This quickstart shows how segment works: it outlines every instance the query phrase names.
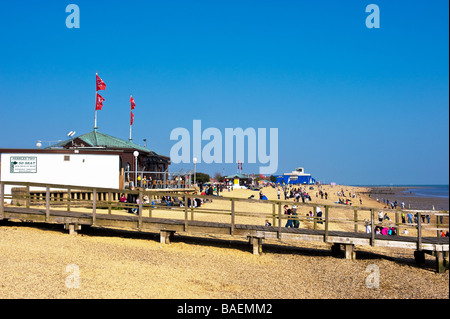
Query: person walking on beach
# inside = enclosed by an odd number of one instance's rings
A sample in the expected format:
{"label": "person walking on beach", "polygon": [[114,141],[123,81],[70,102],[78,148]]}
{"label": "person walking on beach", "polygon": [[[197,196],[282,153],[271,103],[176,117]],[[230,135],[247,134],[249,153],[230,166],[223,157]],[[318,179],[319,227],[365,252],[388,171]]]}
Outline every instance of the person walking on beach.
{"label": "person walking on beach", "polygon": [[408,221],[407,222],[411,224],[413,223],[413,217],[412,213],[408,213],[407,215],[407,219]]}
{"label": "person walking on beach", "polygon": [[384,221],[383,220],[384,214],[383,216],[383,211],[379,211],[378,214],[379,223],[380,222]]}

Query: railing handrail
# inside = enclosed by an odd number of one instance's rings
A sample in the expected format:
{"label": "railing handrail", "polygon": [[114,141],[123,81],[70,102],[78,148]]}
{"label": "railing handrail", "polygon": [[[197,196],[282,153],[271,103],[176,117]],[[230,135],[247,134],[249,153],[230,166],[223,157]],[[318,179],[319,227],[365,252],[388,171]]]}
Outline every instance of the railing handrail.
{"label": "railing handrail", "polygon": [[[367,206],[352,206],[335,204],[307,203],[275,199],[273,200],[248,199],[236,197],[226,197],[211,195],[186,194],[196,198],[209,199],[218,199],[231,201],[233,200],[242,202],[268,204],[295,205],[305,207],[326,207],[340,209],[364,211],[370,211],[373,209],[379,211],[395,213],[422,213],[435,215],[438,214],[444,214],[445,217],[450,212],[447,210],[428,210],[394,209],[384,209]],[[136,189],[136,190],[112,188],[89,186],[84,186],[60,184],[56,184],[33,182],[3,181],[0,181],[1,184],[8,185],[31,186],[44,188],[48,187],[56,189],[69,189],[72,191],[86,191],[93,192],[95,189],[97,193],[106,193],[110,192],[115,193],[122,193],[139,195],[140,191],[145,195],[168,196],[177,197],[175,196],[183,197],[185,193],[182,192],[190,192],[195,190],[193,189],[173,189],[173,191],[167,190],[167,193],[161,190],[147,189]],[[177,192],[178,190],[179,194],[176,195],[172,192]]]}
{"label": "railing handrail", "polygon": [[[30,187],[40,187],[45,188],[45,217],[47,222],[50,216],[51,189],[66,189],[71,192],[79,190],[93,193],[92,199],[83,200],[92,210],[92,224],[95,225],[98,205],[107,203],[109,214],[115,203],[114,208],[138,208],[138,227],[142,228],[142,218],[143,210],[148,208],[151,212],[155,205],[151,203],[145,204],[142,199],[146,195],[152,196],[148,200],[161,196],[177,197],[184,207],[170,206],[160,206],[156,209],[169,209],[184,212],[185,230],[188,231],[188,211],[199,213],[212,213],[202,209],[197,210],[193,207],[188,207],[188,198],[196,198],[227,201],[231,203],[230,208],[215,211],[215,213],[223,213],[231,216],[230,231],[232,236],[236,225],[235,216],[244,216],[252,213],[236,211],[235,202],[242,202],[266,205],[272,205],[272,213],[255,213],[255,217],[273,218],[274,225],[278,218],[278,233],[281,234],[282,220],[293,219],[303,220],[307,219],[314,222],[314,230],[320,220],[324,225],[324,241],[327,241],[330,222],[342,222],[329,217],[329,208],[354,210],[354,220],[347,219],[355,224],[354,232],[358,232],[357,225],[361,224],[357,217],[357,211],[370,211],[370,221],[371,231],[371,242],[373,246],[375,239],[375,226],[381,224],[376,217],[377,211],[384,211],[396,214],[396,221],[391,223],[399,227],[412,227],[417,229],[417,249],[422,250],[422,231],[426,229],[420,219],[424,215],[448,216],[448,211],[428,210],[388,210],[371,207],[345,206],[329,204],[295,202],[283,200],[265,200],[192,194],[186,190],[180,190],[179,193],[157,191],[142,189],[133,190],[98,187],[40,183],[28,182],[0,181],[0,218],[3,218],[4,211],[5,185],[11,185],[26,186],[27,207],[29,206],[30,192]],[[97,195],[101,193],[118,193],[134,194],[139,196],[139,203],[124,203],[117,200],[112,201],[110,195],[107,200],[98,200]],[[282,210],[282,205],[295,205],[299,207],[313,207],[313,216],[295,215],[286,216]],[[399,223],[398,218],[399,213],[417,213],[417,223]],[[436,221],[436,229],[446,229],[444,224]],[[322,216],[317,216],[317,207],[323,207]],[[71,203],[76,202],[67,197],[68,211]],[[60,202],[64,203],[64,199]]]}

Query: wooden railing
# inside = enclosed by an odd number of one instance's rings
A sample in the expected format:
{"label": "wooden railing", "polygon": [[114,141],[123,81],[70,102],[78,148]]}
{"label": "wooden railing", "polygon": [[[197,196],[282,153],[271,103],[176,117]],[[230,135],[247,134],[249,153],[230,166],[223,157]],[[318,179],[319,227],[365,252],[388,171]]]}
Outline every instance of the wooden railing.
{"label": "wooden railing", "polygon": [[[326,242],[330,232],[335,225],[354,232],[360,232],[360,226],[371,226],[371,243],[375,240],[375,228],[378,224],[385,227],[387,223],[379,222],[376,215],[380,209],[372,207],[361,207],[331,204],[305,203],[282,200],[260,200],[231,197],[196,195],[193,190],[172,189],[159,191],[139,189],[136,190],[78,186],[38,183],[0,181],[0,220],[4,217],[5,199],[27,208],[31,206],[45,206],[46,221],[50,215],[50,207],[66,207],[66,211],[71,211],[75,206],[89,208],[92,212],[92,217],[94,224],[98,209],[107,210],[107,214],[113,214],[115,210],[128,209],[135,209],[141,225],[144,214],[152,218],[154,211],[161,211],[182,212],[185,225],[188,230],[188,220],[193,220],[204,214],[226,216],[227,221],[230,225],[232,235],[237,223],[237,218],[246,217],[253,217],[258,219],[257,224],[261,225],[261,220],[268,219],[272,221],[272,226],[278,227],[278,233],[281,234],[287,220],[296,218],[301,223],[313,229],[324,229],[324,241]],[[440,230],[448,230],[448,211],[420,210],[395,210],[389,209],[384,211],[395,216],[388,224],[397,230],[397,236],[402,236],[400,229],[409,229],[416,233],[418,250],[420,250],[423,234],[429,236],[431,231],[436,231],[435,235],[440,236]],[[226,201],[230,203],[229,208],[224,209],[201,206],[195,208],[187,203],[195,198],[202,199],[206,202],[211,201]],[[301,209],[306,209],[313,212],[313,216],[298,215],[294,216],[286,216],[283,209],[284,205],[292,206],[294,204]],[[250,210],[240,211],[235,207],[239,203],[248,203],[262,205],[256,208],[257,212]],[[120,194],[132,195],[139,199],[138,203],[119,202]],[[416,220],[412,223],[403,223],[400,218],[402,214],[416,214]],[[353,218],[338,218],[331,213],[337,210],[347,210]],[[435,222],[423,225],[422,220],[423,215],[434,217]],[[167,206],[161,199],[165,196],[170,196],[173,200],[174,206]],[[323,216],[318,216],[317,207],[323,207]],[[15,190],[5,194],[6,185]],[[147,195],[149,203],[143,201]],[[176,218],[171,213],[170,218]]]}

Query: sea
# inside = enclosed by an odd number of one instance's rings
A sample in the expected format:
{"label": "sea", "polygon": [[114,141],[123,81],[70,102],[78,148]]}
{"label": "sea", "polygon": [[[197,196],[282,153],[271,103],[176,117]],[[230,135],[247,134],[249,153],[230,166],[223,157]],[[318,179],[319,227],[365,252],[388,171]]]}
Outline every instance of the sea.
{"label": "sea", "polygon": [[449,199],[449,185],[423,185],[421,186],[402,186],[405,187],[412,187],[403,191],[404,194],[416,197],[437,198],[445,198]]}
{"label": "sea", "polygon": [[[370,187],[373,191],[373,197],[381,197],[392,201],[396,200],[399,202],[405,202],[407,207],[418,209],[426,209],[449,210],[449,185],[369,185],[365,187]],[[380,195],[382,194],[376,194],[377,190],[389,190],[391,193]]]}

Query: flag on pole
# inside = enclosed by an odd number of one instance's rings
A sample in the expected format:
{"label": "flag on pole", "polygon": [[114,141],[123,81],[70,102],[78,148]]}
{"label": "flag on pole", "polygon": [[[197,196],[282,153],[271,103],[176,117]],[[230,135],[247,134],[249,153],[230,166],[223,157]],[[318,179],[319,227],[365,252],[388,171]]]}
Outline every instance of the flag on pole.
{"label": "flag on pole", "polygon": [[133,125],[134,117],[133,111],[132,113],[131,111],[130,122],[130,126]]}
{"label": "flag on pole", "polygon": [[96,74],[96,89],[97,91],[101,90],[105,90],[106,86],[106,85],[100,77]]}
{"label": "flag on pole", "polygon": [[135,109],[135,102],[132,96],[130,96],[131,110]]}
{"label": "flag on pole", "polygon": [[105,100],[102,96],[97,93],[96,98],[96,106],[95,110],[101,110],[103,106],[103,101]]}

